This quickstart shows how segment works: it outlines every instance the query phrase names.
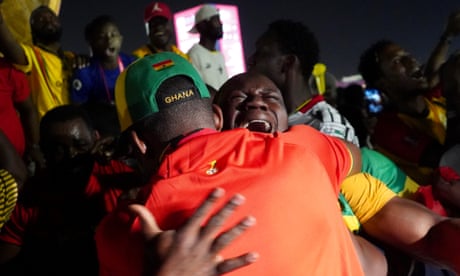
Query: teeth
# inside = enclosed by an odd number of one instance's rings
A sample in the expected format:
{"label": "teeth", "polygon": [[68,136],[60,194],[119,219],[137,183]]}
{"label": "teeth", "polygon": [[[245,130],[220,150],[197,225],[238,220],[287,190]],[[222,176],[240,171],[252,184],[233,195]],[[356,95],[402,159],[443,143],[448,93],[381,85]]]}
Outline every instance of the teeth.
{"label": "teeth", "polygon": [[262,120],[254,120],[247,122],[244,126],[244,128],[246,128],[252,131],[262,132],[269,133],[271,132],[272,128],[271,124],[269,122]]}

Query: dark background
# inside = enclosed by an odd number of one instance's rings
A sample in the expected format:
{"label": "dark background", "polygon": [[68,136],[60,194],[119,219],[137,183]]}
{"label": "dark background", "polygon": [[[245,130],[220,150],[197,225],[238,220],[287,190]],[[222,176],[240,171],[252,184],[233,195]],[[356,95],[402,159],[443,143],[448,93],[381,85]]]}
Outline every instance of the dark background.
{"label": "dark background", "polygon": [[[355,74],[360,53],[369,45],[379,39],[385,38],[390,39],[400,44],[421,61],[425,61],[436,43],[445,25],[448,16],[453,10],[460,9],[460,0],[421,0],[417,1],[399,0],[374,1],[354,0],[349,1],[339,0],[307,1],[298,0],[270,1],[256,0],[258,1],[213,1],[217,3],[235,5],[239,7],[240,22],[245,54],[247,57],[253,52],[255,41],[271,21],[282,18],[292,19],[301,21],[312,29],[317,36],[321,49],[321,59],[327,66],[329,71],[338,77]],[[144,8],[150,0],[63,0],[60,13],[64,30],[63,42],[65,49],[73,50],[82,53],[87,53],[88,49],[83,37],[83,27],[93,18],[102,14],[109,14],[117,20],[124,38],[123,50],[128,53],[147,41],[142,17]],[[173,12],[183,10],[204,3],[199,1],[175,0],[163,1],[170,6]],[[454,40],[451,50],[460,48],[460,37]]]}

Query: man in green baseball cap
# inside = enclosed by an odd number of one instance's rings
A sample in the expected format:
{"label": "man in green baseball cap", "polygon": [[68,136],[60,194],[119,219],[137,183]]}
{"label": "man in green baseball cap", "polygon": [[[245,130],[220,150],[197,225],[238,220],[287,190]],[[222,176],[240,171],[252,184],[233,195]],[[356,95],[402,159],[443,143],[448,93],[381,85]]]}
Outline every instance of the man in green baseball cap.
{"label": "man in green baseball cap", "polygon": [[[254,216],[257,220],[257,226],[247,231],[223,250],[219,247],[203,248],[215,257],[207,260],[216,264],[210,275],[217,275],[231,271],[216,259],[219,255],[238,264],[235,268],[251,264],[237,271],[237,275],[364,275],[348,230],[342,220],[337,204],[338,186],[347,175],[358,172],[360,164],[359,149],[338,139],[324,135],[308,126],[298,126],[283,133],[260,133],[241,128],[220,132],[222,117],[220,109],[216,107],[214,113],[207,87],[193,66],[185,59],[173,53],[164,52],[145,57],[132,64],[118,77],[115,92],[115,101],[122,128],[132,147],[132,155],[136,158],[148,181],[138,194],[138,198],[153,215],[160,229],[166,231],[158,235],[164,239],[171,229],[179,231],[203,200],[216,188],[222,188],[227,192],[222,199],[228,201],[236,193],[247,199],[246,204],[239,206],[230,219],[222,224],[222,229],[213,233],[218,235],[235,226],[242,231],[254,224]],[[96,231],[96,240],[101,271],[101,275],[142,275],[145,265],[156,266],[155,260],[144,263],[145,241],[142,237],[143,223],[131,213],[120,209],[103,219]],[[257,97],[257,103],[246,107],[268,109]],[[252,263],[251,250],[256,250],[262,258]],[[305,174],[316,181],[305,183]],[[162,246],[167,252],[170,247],[170,243]],[[184,239],[191,233],[182,233]]]}

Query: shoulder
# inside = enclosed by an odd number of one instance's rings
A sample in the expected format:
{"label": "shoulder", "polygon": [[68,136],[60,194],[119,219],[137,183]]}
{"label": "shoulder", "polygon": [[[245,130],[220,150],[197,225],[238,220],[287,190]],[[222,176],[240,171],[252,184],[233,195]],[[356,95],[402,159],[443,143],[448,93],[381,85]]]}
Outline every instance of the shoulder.
{"label": "shoulder", "polygon": [[201,51],[201,46],[197,43],[195,44],[189,49],[187,53],[188,55],[192,55],[200,51]]}
{"label": "shoulder", "polygon": [[144,45],[134,50],[132,53],[135,57],[140,58],[144,57],[146,55],[151,54],[150,48],[146,45]]}
{"label": "shoulder", "polygon": [[84,77],[85,76],[91,74],[96,71],[99,72],[99,65],[98,61],[92,58],[91,58],[88,66],[82,68],[78,68],[74,70],[74,76]]}
{"label": "shoulder", "polygon": [[137,58],[136,56],[124,53],[120,53],[119,56],[123,64],[126,66],[130,64],[136,60]]}

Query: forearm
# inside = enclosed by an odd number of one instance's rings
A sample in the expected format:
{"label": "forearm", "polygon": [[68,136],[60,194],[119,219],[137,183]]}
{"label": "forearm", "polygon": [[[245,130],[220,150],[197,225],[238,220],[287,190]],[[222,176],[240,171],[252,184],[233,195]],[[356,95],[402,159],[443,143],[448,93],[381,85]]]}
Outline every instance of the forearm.
{"label": "forearm", "polygon": [[385,257],[382,251],[381,251],[371,243],[359,236],[354,234],[350,233],[354,245],[361,263],[365,275],[370,275],[374,276],[381,275],[387,275],[387,262]]}
{"label": "forearm", "polygon": [[460,274],[460,219],[447,219],[434,225],[424,238],[420,242],[422,251],[421,252],[428,261],[444,266],[445,266],[459,274]]}
{"label": "forearm", "polygon": [[431,54],[426,64],[425,74],[431,86],[437,85],[439,81],[439,71],[442,65],[445,61],[448,53],[450,43],[453,38],[459,34],[460,28],[460,11],[455,11],[449,15],[446,26],[442,33],[438,42]]}
{"label": "forearm", "polygon": [[23,65],[27,65],[28,62],[24,51],[20,45],[14,37],[10,31],[4,19],[3,14],[2,8],[4,4],[0,3],[0,52],[2,52],[7,59],[13,63]]}
{"label": "forearm", "polygon": [[440,38],[438,43],[435,47],[428,60],[426,64],[425,73],[428,79],[432,84],[436,84],[439,80],[438,72],[441,66],[446,60],[446,56],[447,56],[452,37],[449,33],[443,33]]}
{"label": "forearm", "polygon": [[27,147],[34,147],[38,146],[39,140],[39,124],[38,113],[35,106],[30,102],[29,107],[25,109],[20,112],[21,125],[22,124]]}
{"label": "forearm", "polygon": [[394,198],[390,202],[368,221],[362,225],[364,230],[371,236],[387,244],[404,251],[416,258],[450,268],[460,273],[460,237],[460,222],[457,220],[453,220],[438,216],[430,210],[415,202],[400,198]]}

